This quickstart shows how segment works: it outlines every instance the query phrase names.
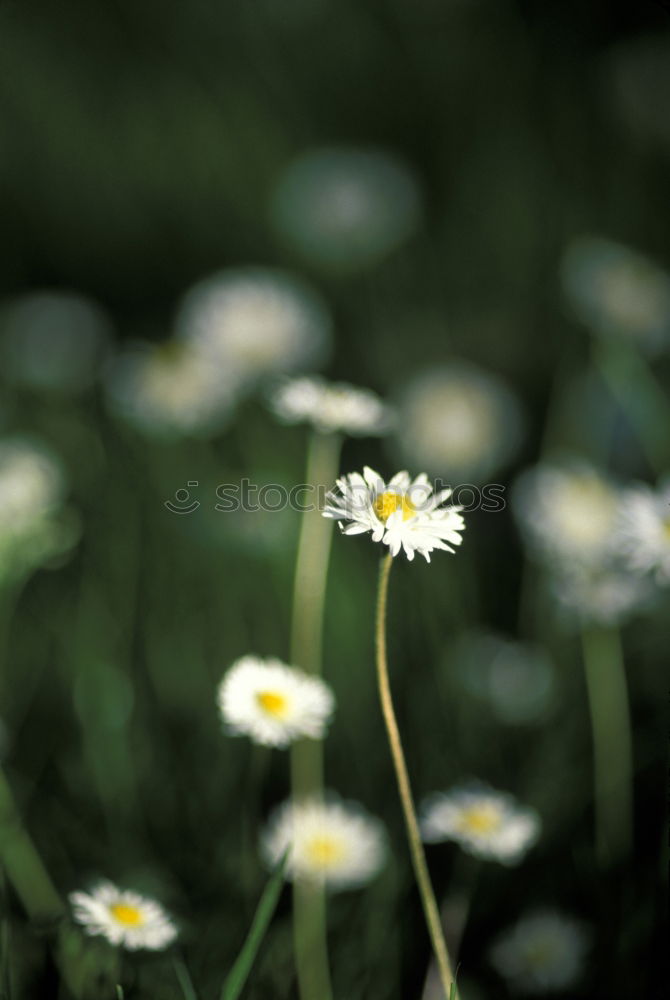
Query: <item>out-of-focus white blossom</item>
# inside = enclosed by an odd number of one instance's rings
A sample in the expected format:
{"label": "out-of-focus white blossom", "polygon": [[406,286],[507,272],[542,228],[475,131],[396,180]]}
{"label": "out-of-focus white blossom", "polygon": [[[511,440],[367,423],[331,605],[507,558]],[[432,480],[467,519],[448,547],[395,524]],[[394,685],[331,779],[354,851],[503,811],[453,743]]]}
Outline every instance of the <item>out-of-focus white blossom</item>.
{"label": "out-of-focus white blossom", "polygon": [[500,378],[473,365],[459,362],[418,374],[409,381],[399,404],[398,434],[403,453],[431,473],[445,477],[455,485],[457,480],[482,479],[503,466],[514,454],[521,440],[523,423],[520,406],[516,398]]}
{"label": "out-of-focus white blossom", "polygon": [[606,337],[615,337],[633,342],[649,353],[658,353],[670,344],[670,276],[645,256],[613,241],[597,237],[583,237],[570,245],[564,257],[562,268],[564,290],[576,314],[593,333]]}
{"label": "out-of-focus white blossom", "polygon": [[367,149],[328,147],[308,151],[291,162],[279,180],[273,200],[272,212],[276,229],[287,245],[299,252],[309,263],[337,271],[356,271],[373,265],[405,241],[417,225],[420,214],[420,197],[415,178],[401,161],[385,152]]}
{"label": "out-of-focus white blossom", "polygon": [[535,810],[518,804],[510,795],[479,784],[474,784],[430,796],[423,802],[421,825],[423,839],[427,842],[455,841],[467,852],[486,859],[496,860],[507,865],[517,864],[538,839],[540,831],[540,819]]}
{"label": "out-of-focus white blossom", "polygon": [[636,572],[653,574],[659,584],[670,584],[670,479],[666,478],[660,485],[657,491],[643,483],[623,491],[617,539],[626,558],[627,565]]}
{"label": "out-of-focus white blossom", "polygon": [[111,325],[106,315],[97,304],[80,295],[58,291],[39,291],[22,296],[7,304],[0,312],[0,358],[2,374],[12,383],[36,389],[75,392],[88,388],[96,379],[101,365],[109,350],[111,338]]}
{"label": "out-of-focus white blossom", "polygon": [[59,460],[46,446],[26,438],[12,437],[0,440],[0,581],[18,577],[67,549],[75,541],[76,533],[74,522],[64,509],[65,476]]}
{"label": "out-of-focus white blossom", "polygon": [[272,408],[279,418],[288,423],[310,422],[320,432],[338,432],[353,436],[380,435],[388,430],[392,421],[392,412],[372,390],[352,386],[346,383],[329,383],[319,377],[304,376],[287,381],[277,389],[271,400]]}
{"label": "out-of-focus white blossom", "polygon": [[172,340],[159,345],[136,343],[127,348],[108,369],[105,385],[109,405],[112,410],[145,434],[156,436],[205,436],[219,430],[227,421],[236,400],[236,387],[213,361],[187,343]]}
{"label": "out-of-focus white blossom", "polygon": [[563,567],[552,577],[551,588],[565,616],[576,622],[603,625],[620,625],[637,612],[643,610],[652,603],[654,595],[654,589],[650,581],[630,572],[621,559],[614,558],[605,562],[600,566],[575,566],[571,568]]}
{"label": "out-of-focus white blossom", "polygon": [[177,928],[158,902],[128,890],[120,890],[110,882],[102,882],[89,893],[75,892],[69,896],[75,920],[82,925],[86,933],[93,936],[100,935],[106,938],[111,944],[131,950],[163,950],[173,942],[177,935]]}
{"label": "out-of-focus white blossom", "polygon": [[327,306],[319,294],[303,280],[285,271],[261,268],[222,270],[198,282],[183,297],[176,316],[177,335],[210,359],[221,379],[240,384],[251,382],[273,375],[318,367],[330,353],[332,321]]}
{"label": "out-of-focus white blossom", "polygon": [[562,992],[576,985],[583,974],[586,955],[590,946],[590,935],[580,921],[551,910],[541,910],[527,915],[495,941],[489,953],[491,963],[499,974],[509,982],[510,987],[516,991],[531,994]]}

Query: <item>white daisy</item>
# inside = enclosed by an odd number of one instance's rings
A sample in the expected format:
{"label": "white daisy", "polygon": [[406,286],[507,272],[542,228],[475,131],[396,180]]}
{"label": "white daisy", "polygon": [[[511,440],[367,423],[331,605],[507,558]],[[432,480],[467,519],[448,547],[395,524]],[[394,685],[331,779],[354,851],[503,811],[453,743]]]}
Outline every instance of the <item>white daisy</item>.
{"label": "white daisy", "polygon": [[172,340],[159,345],[135,344],[126,349],[109,369],[106,381],[108,401],[113,410],[145,434],[161,436],[200,435],[215,431],[225,423],[235,402],[235,387],[222,371],[208,358],[185,343]]}
{"label": "white daisy", "polygon": [[297,804],[286,802],[272,816],[261,841],[261,851],[268,865],[273,868],[288,851],[285,875],[287,879],[313,881],[334,889],[344,889],[360,886],[370,881],[382,867],[386,856],[386,836],[381,823],[367,814],[360,806],[331,797],[325,802],[309,799]]}
{"label": "white daisy", "polygon": [[627,247],[603,238],[585,237],[575,241],[566,252],[563,263],[563,281],[566,294],[579,317],[597,334],[634,341],[651,353],[655,353],[667,346],[670,339],[670,277],[645,256]]}
{"label": "white daisy", "polygon": [[419,465],[440,476],[447,470],[452,481],[485,477],[503,465],[513,456],[521,440],[523,423],[520,405],[511,391],[500,378],[471,364],[456,363],[418,374],[410,380],[405,389],[399,405],[398,433],[403,453]]}
{"label": "white daisy", "polygon": [[337,480],[337,490],[328,494],[323,516],[337,520],[344,535],[371,532],[372,540],[387,545],[394,557],[402,549],[411,561],[417,551],[430,563],[430,553],[436,549],[452,552],[462,541],[461,533],[465,526],[458,506],[442,507],[453,491],[447,489],[435,494],[424,473],[412,480],[406,471],[399,472],[387,483],[372,469],[365,467],[362,475],[356,472]]}
{"label": "white daisy", "polygon": [[11,301],[0,316],[0,356],[3,372],[12,382],[33,388],[70,392],[82,390],[92,384],[108,351],[111,338],[111,325],[107,317],[97,304],[77,294],[57,291],[38,291]]}
{"label": "white daisy", "polygon": [[529,544],[539,555],[570,567],[596,565],[615,553],[617,548],[616,537],[620,499],[620,490],[586,462],[575,461],[554,465],[540,465],[524,472],[515,485],[512,494],[513,506],[520,529]]}
{"label": "white daisy", "polygon": [[277,390],[271,400],[271,406],[279,418],[288,423],[310,422],[319,432],[339,432],[353,436],[378,435],[385,433],[391,424],[391,411],[376,394],[367,389],[355,387],[345,383],[329,383],[319,377],[305,376],[288,381]]}
{"label": "white daisy", "polygon": [[74,892],[69,896],[74,918],[89,935],[103,935],[111,944],[131,950],[145,949],[162,950],[174,941],[178,933],[176,926],[158,903],[131,891],[119,889],[110,882],[105,881],[97,885],[90,893]]}
{"label": "white daisy", "polygon": [[421,826],[423,839],[430,843],[453,840],[469,853],[483,858],[496,860],[509,865],[517,864],[538,839],[540,831],[540,819],[535,810],[517,804],[513,797],[483,785],[454,788],[449,793],[436,793],[423,803]]}
{"label": "white daisy", "polygon": [[199,282],[186,293],[178,309],[176,327],[178,336],[209,356],[222,374],[237,381],[247,381],[318,365],[326,358],[330,350],[332,320],[321,296],[302,280],[283,271],[259,268],[249,268],[219,272]]}
{"label": "white daisy", "polygon": [[218,688],[218,703],[224,723],[232,734],[247,735],[258,744],[279,747],[285,747],[297,739],[305,737],[319,739],[323,737],[334,709],[334,697],[330,688],[320,679],[271,657],[264,660],[248,654],[236,661],[225,675]]}
{"label": "white daisy", "polygon": [[420,212],[420,198],[415,179],[402,162],[382,151],[341,147],[310,150],[291,162],[280,178],[273,201],[273,217],[278,233],[290,247],[302,254],[309,263],[330,270],[351,272],[374,265],[406,240],[418,223]]}
{"label": "white daisy", "polygon": [[580,623],[588,622],[603,625],[620,625],[634,614],[650,604],[654,596],[654,589],[649,580],[631,573],[620,560],[606,560],[601,566],[587,567],[564,567],[552,577],[551,588],[561,607],[568,617]]}
{"label": "white daisy", "polygon": [[641,484],[624,491],[621,506],[621,514],[618,529],[618,541],[630,567],[640,573],[652,573],[660,584],[670,584],[670,479],[665,479],[656,491],[646,484]]}
{"label": "white daisy", "polygon": [[590,943],[590,935],[579,921],[549,909],[529,914],[500,936],[495,942],[489,953],[490,961],[498,973],[507,980],[514,989],[524,993],[538,993],[561,992],[575,985],[583,974],[584,962]]}

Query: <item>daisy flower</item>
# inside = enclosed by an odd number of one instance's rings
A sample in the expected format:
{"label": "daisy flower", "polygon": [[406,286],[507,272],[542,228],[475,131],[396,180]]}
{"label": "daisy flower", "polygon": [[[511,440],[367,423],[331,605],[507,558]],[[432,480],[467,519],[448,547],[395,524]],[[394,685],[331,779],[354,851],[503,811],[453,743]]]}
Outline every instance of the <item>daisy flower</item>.
{"label": "daisy flower", "polygon": [[279,236],[310,263],[327,270],[352,272],[374,265],[406,240],[418,223],[420,215],[420,196],[414,177],[400,160],[380,150],[340,147],[327,147],[307,151],[290,163],[279,180],[273,200],[273,220]]}
{"label": "daisy flower", "polygon": [[566,615],[581,622],[589,622],[601,625],[620,625],[631,616],[651,604],[654,596],[654,589],[649,580],[632,573],[623,564],[622,560],[610,560],[599,566],[562,568],[551,580],[552,591]]}
{"label": "daisy flower", "polygon": [[77,294],[57,291],[39,291],[15,299],[4,308],[0,317],[0,358],[4,375],[15,384],[41,390],[52,390],[62,392],[76,392],[86,389],[95,381],[101,365],[108,352],[111,339],[111,325],[106,315],[97,304]]}
{"label": "daisy flower", "polygon": [[562,269],[564,290],[575,312],[584,323],[598,335],[634,341],[650,354],[655,354],[667,347],[670,337],[670,277],[645,256],[611,240],[594,237],[584,237],[575,241],[566,251]]}
{"label": "daisy flower", "polygon": [[369,882],[383,866],[386,854],[386,836],[381,823],[367,814],[360,806],[331,797],[325,802],[314,799],[305,800],[297,804],[286,802],[275,811],[261,840],[261,851],[269,867],[275,867],[287,851],[286,879],[316,882],[334,890],[357,887]]}
{"label": "daisy flower", "polygon": [[305,376],[288,381],[277,389],[271,400],[271,406],[277,416],[286,423],[310,422],[320,433],[339,432],[352,436],[381,435],[387,431],[391,423],[391,411],[376,394],[367,389],[354,387],[346,383],[329,383],[319,377]]}
{"label": "daisy flower", "polygon": [[206,357],[188,344],[177,341],[168,341],[159,345],[137,343],[125,350],[110,367],[105,385],[110,408],[142,432],[152,436],[177,436],[202,435],[215,431],[225,423],[235,402],[235,388],[229,379]]}
{"label": "daisy flower", "polygon": [[372,540],[388,546],[392,555],[396,556],[402,548],[410,561],[418,551],[430,563],[430,553],[436,549],[452,552],[462,541],[461,533],[465,526],[458,506],[442,507],[452,492],[449,488],[434,495],[426,475],[422,474],[412,480],[406,471],[399,472],[387,483],[372,469],[365,467],[362,475],[356,472],[337,480],[337,490],[328,493],[323,516],[337,520],[344,535],[371,532]]}
{"label": "daisy flower", "polygon": [[538,839],[540,828],[540,816],[531,808],[519,806],[511,796],[482,785],[454,789],[446,793],[438,793],[428,798],[423,804],[421,825],[424,842],[433,843],[453,839],[467,852],[479,857],[494,860],[510,865],[517,864]]}
{"label": "daisy flower", "polygon": [[513,507],[519,527],[527,542],[540,556],[566,566],[590,566],[598,564],[615,553],[617,548],[616,537],[621,491],[603,475],[584,461],[571,461],[555,465],[543,464],[524,472],[516,483],[512,492]]}
{"label": "daisy flower", "polygon": [[69,896],[74,918],[84,929],[87,934],[104,936],[111,944],[131,950],[145,949],[162,950],[173,942],[178,933],[176,926],[158,903],[131,891],[120,889],[110,882],[105,881],[100,883],[88,893],[74,892]]}
{"label": "daisy flower", "polygon": [[182,299],[176,318],[177,335],[210,358],[220,373],[239,382],[250,382],[270,375],[318,365],[326,358],[330,350],[332,321],[326,305],[318,293],[302,280],[284,271],[260,268],[224,270],[204,279],[191,288]]}
{"label": "daisy flower", "polygon": [[285,747],[297,739],[305,737],[319,739],[324,736],[334,709],[334,697],[330,688],[319,678],[310,675],[275,658],[261,659],[251,654],[237,660],[226,673],[218,688],[218,704],[225,726],[232,734],[249,736],[254,742],[265,746]]}
{"label": "daisy flower", "polygon": [[660,584],[670,584],[670,479],[666,479],[655,492],[649,485],[641,484],[624,491],[621,507],[621,514],[618,529],[618,541],[630,567],[640,573],[652,573]]}
{"label": "daisy flower", "polygon": [[550,910],[542,910],[529,914],[500,936],[494,943],[489,953],[491,963],[499,974],[508,981],[514,989],[524,993],[538,993],[561,992],[574,986],[579,980],[583,972],[585,956],[589,948],[589,934],[579,921]]}
{"label": "daisy flower", "polygon": [[438,475],[448,469],[453,478],[467,481],[471,478],[485,477],[503,465],[513,456],[521,441],[523,424],[521,409],[516,397],[500,378],[471,364],[456,363],[420,373],[410,380],[400,401],[398,426],[400,443],[403,453],[421,466]]}

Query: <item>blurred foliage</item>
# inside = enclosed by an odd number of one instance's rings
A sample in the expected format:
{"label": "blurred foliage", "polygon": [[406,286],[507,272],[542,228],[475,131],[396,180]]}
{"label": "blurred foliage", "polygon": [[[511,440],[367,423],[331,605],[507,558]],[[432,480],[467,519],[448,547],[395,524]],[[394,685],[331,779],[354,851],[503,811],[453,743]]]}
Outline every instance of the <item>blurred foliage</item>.
{"label": "blurred foliage", "polygon": [[[7,297],[38,287],[76,288],[104,304],[121,338],[167,336],[176,300],[195,279],[224,265],[266,264],[293,267],[310,277],[334,309],[338,337],[329,375],[368,385],[393,398],[409,372],[461,356],[507,378],[528,410],[527,440],[505,484],[548,443],[612,465],[620,477],[654,479],[630,419],[589,362],[589,343],[561,302],[557,264],[568,240],[584,232],[603,232],[670,264],[666,217],[668,148],[640,138],[619,113],[611,68],[612,54],[652,34],[670,45],[670,15],[663,5],[469,0],[312,0],[174,3],[128,0],[5,0],[0,6],[0,288]],[[83,535],[71,558],[1,593],[3,758],[27,826],[55,883],[64,893],[102,874],[161,899],[182,925],[181,949],[202,999],[215,998],[242,945],[266,878],[256,854],[259,824],[288,790],[287,758],[221,735],[213,693],[225,667],[245,651],[288,658],[291,588],[299,514],[267,514],[229,524],[213,511],[216,484],[248,478],[290,486],[304,478],[306,431],[279,427],[256,400],[243,404],[233,425],[211,442],[148,443],[107,415],[97,392],[66,399],[2,388],[1,425],[45,439],[65,463]],[[393,570],[389,634],[394,688],[418,794],[476,775],[534,805],[543,816],[544,836],[519,871],[488,865],[480,874],[461,954],[465,997],[509,995],[484,961],[492,936],[530,904],[548,902],[578,915],[597,929],[589,976],[573,997],[654,997],[661,984],[663,707],[667,642],[662,613],[632,625],[624,637],[635,729],[636,847],[633,858],[603,874],[595,865],[592,838],[590,738],[577,639],[548,625],[542,607],[518,621],[520,586],[534,590],[510,516],[471,515],[460,554]],[[394,1000],[420,996],[430,952],[410,871],[374,687],[371,624],[378,554],[369,543],[334,540],[326,620],[325,674],[338,696],[337,720],[325,748],[328,784],[384,819],[391,833],[393,860],[372,887],[333,898],[329,915],[336,997]],[[323,142],[379,146],[398,154],[415,170],[423,195],[423,220],[415,235],[368,274],[327,276],[282,248],[272,227],[270,205],[278,175],[294,154]],[[544,643],[556,668],[553,701],[539,721],[506,726],[457,680],[457,643],[473,628]],[[78,970],[60,975],[47,934],[31,926],[12,894],[5,891],[3,997],[108,997],[115,958],[98,941],[79,964],[80,937],[64,938],[59,961]],[[294,994],[289,893],[285,894],[244,996],[289,999]],[[173,1000],[181,995],[169,957],[124,956],[125,996]],[[389,467],[399,461],[392,442],[346,442],[342,468]],[[456,850],[443,846],[428,853],[438,893],[458,879]],[[198,480],[199,512],[180,518],[163,506],[188,480]],[[661,382],[669,375],[667,357],[656,366]],[[91,965],[103,979],[82,985]]]}

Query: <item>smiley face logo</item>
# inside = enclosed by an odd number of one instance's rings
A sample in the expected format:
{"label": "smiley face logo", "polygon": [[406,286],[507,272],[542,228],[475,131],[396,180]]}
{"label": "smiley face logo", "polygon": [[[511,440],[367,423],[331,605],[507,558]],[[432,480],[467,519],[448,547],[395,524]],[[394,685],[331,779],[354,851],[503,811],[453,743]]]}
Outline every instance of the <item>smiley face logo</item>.
{"label": "smiley face logo", "polygon": [[[201,506],[200,502],[192,498],[188,488],[180,488],[175,493],[174,500],[165,501],[164,505],[170,512],[178,514],[191,514]],[[197,487],[200,483],[197,481],[187,481],[187,487]]]}

